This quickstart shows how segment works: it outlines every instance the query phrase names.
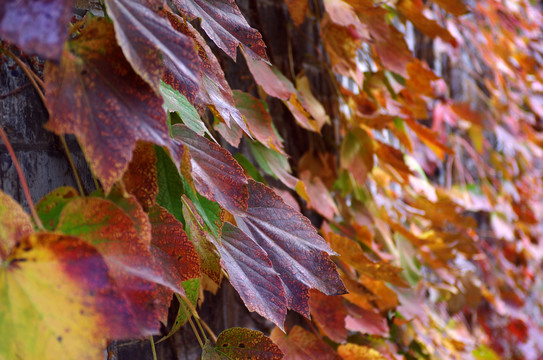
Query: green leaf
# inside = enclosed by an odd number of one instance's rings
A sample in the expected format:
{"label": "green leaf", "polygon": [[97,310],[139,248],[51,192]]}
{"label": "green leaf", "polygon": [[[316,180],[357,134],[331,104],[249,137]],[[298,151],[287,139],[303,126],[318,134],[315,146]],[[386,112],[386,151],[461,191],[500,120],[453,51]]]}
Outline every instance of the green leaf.
{"label": "green leaf", "polygon": [[177,218],[176,219],[184,223],[183,213],[182,211],[183,205],[181,201],[181,196],[184,192],[183,181],[176,166],[167,152],[162,147],[156,146],[155,148],[157,160],[156,166],[157,168],[158,186],[159,190],[156,200],[158,204],[166,209]]}
{"label": "green leaf", "polygon": [[203,348],[202,360],[213,360],[217,359],[236,360],[252,359],[257,360],[278,360],[283,358],[283,354],[277,345],[274,344],[272,340],[259,331],[242,328],[230,328],[219,334],[215,347],[208,341]]}
{"label": "green leaf", "polygon": [[36,210],[44,226],[48,230],[52,230],[56,227],[61,212],[65,205],[74,198],[79,196],[77,190],[71,187],[60,187],[54,190],[42,198],[36,205]]}

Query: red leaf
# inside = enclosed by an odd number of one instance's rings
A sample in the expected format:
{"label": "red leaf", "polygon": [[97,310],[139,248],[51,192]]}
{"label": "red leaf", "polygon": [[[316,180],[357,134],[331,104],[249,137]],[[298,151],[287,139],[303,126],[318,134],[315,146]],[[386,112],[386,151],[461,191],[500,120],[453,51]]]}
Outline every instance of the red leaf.
{"label": "red leaf", "polygon": [[221,264],[228,273],[230,282],[240,295],[246,306],[251,311],[255,311],[282,329],[287,310],[287,303],[285,290],[279,276],[273,268],[271,262],[268,258],[266,252],[255,242],[236,227],[227,222],[223,225],[221,246],[219,250],[221,254]]}
{"label": "red leaf", "polygon": [[165,65],[176,81],[182,84],[187,98],[194,99],[199,87],[201,76],[200,62],[191,39],[183,34],[173,29],[165,15],[160,1],[150,0],[106,0],[109,15],[114,21],[117,40],[128,60],[139,75],[144,79],[159,93],[159,84]]}
{"label": "red leaf", "polygon": [[237,6],[234,0],[172,0],[178,8],[190,21],[196,18],[201,18],[201,25],[203,29],[216,45],[228,54],[232,59],[236,60],[236,51],[239,44],[243,45],[244,49],[250,53],[253,58],[261,57],[267,60],[265,45],[260,34],[257,30],[250,27]]}
{"label": "red leaf", "polygon": [[149,210],[154,204],[159,191],[157,170],[156,166],[157,160],[155,149],[153,144],[141,142],[138,142],[134,151],[132,159],[128,166],[127,170],[123,176],[123,182],[128,192],[134,195],[145,210]]}
{"label": "red leaf", "polygon": [[94,172],[102,182],[107,193],[115,182],[121,177],[128,165],[137,140],[146,140],[163,146],[170,142],[165,112],[162,108],[162,99],[154,94],[150,86],[132,71],[113,35],[113,25],[105,19],[95,18],[89,21],[78,38],[70,42],[70,53],[66,53],[59,65],[49,62],[45,68],[46,88],[46,103],[51,115],[46,127],[58,134],[72,134],[76,135]]}
{"label": "red leaf", "polygon": [[68,34],[68,25],[72,12],[73,0],[3,0],[0,9],[0,38],[12,42],[22,49],[25,53],[36,54],[49,59],[57,60],[61,57],[64,44]]}
{"label": "red leaf", "polygon": [[161,268],[165,280],[173,286],[168,287],[160,286],[158,290],[158,302],[162,305],[158,308],[164,311],[160,315],[160,319],[163,323],[167,323],[167,312],[173,293],[170,287],[183,289],[183,281],[200,277],[200,265],[199,258],[193,243],[189,240],[187,235],[183,230],[182,224],[172,215],[165,209],[156,204],[149,212],[149,217],[152,227],[152,237],[151,250],[155,263]]}
{"label": "red leaf", "polygon": [[176,124],[172,128],[172,132],[173,138],[188,149],[191,158],[190,161],[192,168],[192,176],[194,180],[194,184],[199,193],[209,199],[217,202],[227,210],[234,214],[242,214],[247,208],[248,191],[247,188],[247,179],[242,168],[227,150],[216,144],[198,135],[185,126]]}
{"label": "red leaf", "polygon": [[346,340],[348,335],[348,331],[345,326],[345,318],[348,314],[343,302],[342,296],[327,296],[316,290],[311,290],[310,298],[309,302],[312,316],[322,333],[335,342],[340,343],[344,343]]}
{"label": "red leaf", "polygon": [[289,360],[307,360],[311,359],[326,360],[336,360],[341,359],[330,346],[321,340],[321,338],[299,326],[294,326],[286,336],[279,328],[275,328],[270,335],[271,339],[274,341],[284,354],[284,359]]}
{"label": "red leaf", "polygon": [[18,240],[24,236],[29,235],[33,230],[33,226],[29,216],[17,202],[4,192],[0,191],[0,260],[5,260],[11,251],[13,247],[17,244]]}
{"label": "red leaf", "polygon": [[371,311],[356,307],[353,304],[350,308],[351,315],[348,315],[345,320],[346,329],[363,333],[385,337],[389,335],[389,330],[386,319],[381,315]]}
{"label": "red leaf", "polygon": [[335,254],[318,234],[307,218],[284,203],[281,197],[274,193],[271,189],[260,183],[249,179],[249,197],[247,213],[243,216],[236,216],[236,220],[239,227],[265,250],[275,269],[279,274],[285,286],[289,308],[309,317],[309,310],[308,301],[310,288],[315,288],[329,295],[345,294],[346,290],[336,270],[335,264],[329,259],[329,254]]}

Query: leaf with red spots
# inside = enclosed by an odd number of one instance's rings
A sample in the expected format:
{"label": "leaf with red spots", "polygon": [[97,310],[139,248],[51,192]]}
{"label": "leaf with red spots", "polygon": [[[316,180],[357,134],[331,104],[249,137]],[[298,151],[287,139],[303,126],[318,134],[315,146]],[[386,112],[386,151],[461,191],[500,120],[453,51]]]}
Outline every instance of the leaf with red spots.
{"label": "leaf with red spots", "polygon": [[260,245],[268,255],[274,268],[279,274],[285,286],[289,308],[294,310],[309,318],[309,288],[315,288],[329,295],[345,294],[346,290],[337,272],[335,265],[329,258],[329,254],[335,254],[318,234],[307,218],[284,203],[281,197],[276,194],[269,187],[249,179],[249,197],[247,213],[243,216],[236,216],[236,221],[241,230]]}
{"label": "leaf with red spots", "polygon": [[166,65],[168,72],[184,89],[187,98],[194,99],[198,90],[201,77],[200,62],[191,39],[173,28],[165,15],[161,1],[149,0],[106,0],[109,15],[114,21],[116,37],[127,59],[131,64],[136,72],[144,79],[159,93],[159,83]]}
{"label": "leaf with red spots", "polygon": [[[250,133],[244,120],[240,112],[236,107],[232,91],[226,79],[223,71],[219,62],[201,35],[189,23],[185,23],[181,18],[173,14],[169,14],[170,21],[175,28],[193,39],[196,48],[202,63],[203,74],[204,73],[199,91],[195,100],[196,106],[202,108],[208,105],[215,115],[223,119],[227,126],[231,126],[232,120],[250,136]],[[184,92],[184,90],[177,88],[175,82],[171,82],[168,76],[165,81],[169,83],[176,89]]]}
{"label": "leaf with red spots", "polygon": [[260,34],[257,30],[250,27],[235,2],[235,0],[172,0],[181,12],[190,20],[200,17],[202,28],[218,47],[227,53],[232,59],[236,60],[237,47],[241,44],[246,51],[250,52],[251,56],[255,59],[259,57],[267,60],[265,45]]}
{"label": "leaf with red spots", "polygon": [[227,150],[193,132],[188,127],[177,124],[172,127],[172,136],[190,152],[190,162],[192,169],[192,176],[194,180],[194,184],[199,193],[209,199],[217,202],[227,210],[234,214],[242,214],[247,208],[248,191],[247,188],[247,179],[242,168]]}
{"label": "leaf with red spots", "polygon": [[79,197],[77,190],[71,187],[60,187],[54,190],[42,198],[36,205],[36,210],[44,226],[48,230],[54,230],[58,222],[58,219],[62,210],[66,204],[76,197]]}
{"label": "leaf with red spots", "polygon": [[72,12],[73,0],[3,0],[0,4],[0,38],[13,43],[22,49],[25,53],[36,54],[52,60],[57,60],[61,57],[64,44],[68,36],[68,25]]}
{"label": "leaf with red spots", "polygon": [[220,257],[217,249],[218,241],[206,228],[204,221],[198,212],[195,206],[190,199],[183,195],[182,199],[183,203],[183,214],[185,221],[187,235],[194,245],[199,257],[201,271],[217,284],[220,284],[221,276]]}
{"label": "leaf with red spots", "polygon": [[222,240],[219,249],[221,256],[221,264],[228,274],[230,282],[239,294],[248,309],[258,313],[282,328],[287,311],[287,303],[285,290],[282,281],[269,260],[266,253],[261,247],[238,228],[229,223],[225,223],[222,232]]}
{"label": "leaf with red spots", "polygon": [[108,268],[101,256],[92,246],[77,238],[56,233],[38,233],[19,238],[19,243],[4,261],[0,261],[0,297],[2,301],[0,308],[0,358],[30,360],[35,359],[52,360],[60,358],[88,360],[102,358],[108,339],[141,336],[129,307],[121,295],[108,272]]}
{"label": "leaf with red spots", "polygon": [[156,197],[159,191],[158,186],[157,168],[156,167],[157,160],[154,145],[146,142],[138,142],[134,150],[132,159],[122,179],[127,191],[135,196],[144,209],[149,210],[155,203]]}
{"label": "leaf with red spots", "polygon": [[276,327],[271,333],[270,337],[277,345],[283,353],[286,359],[291,360],[306,360],[310,359],[329,360],[339,360],[341,359],[330,346],[325,343],[320,337],[299,326],[295,326],[286,334]]}
{"label": "leaf with red spots", "polygon": [[283,354],[277,345],[272,342],[272,340],[259,331],[242,328],[231,328],[219,333],[215,347],[209,341],[204,345],[202,356],[202,360],[225,359],[243,359],[266,360],[278,360],[283,358]]}
{"label": "leaf with red spots", "polygon": [[6,259],[12,249],[20,238],[33,232],[33,226],[29,216],[23,209],[20,204],[4,192],[0,191],[0,261]]}
{"label": "leaf with red spots", "polygon": [[[165,279],[178,288],[183,288],[183,282],[187,280],[200,277],[200,264],[198,255],[193,244],[184,231],[181,223],[172,215],[166,210],[158,205],[156,205],[149,211],[149,217],[152,227],[152,235],[151,252],[157,265],[161,268]],[[173,292],[170,288],[159,286],[158,302],[162,305],[158,309],[165,310],[160,316],[160,320],[164,323],[167,323],[167,312]]]}
{"label": "leaf with red spots", "polygon": [[348,314],[343,302],[342,296],[331,296],[325,295],[320,292],[315,290],[311,290],[309,303],[312,317],[322,334],[328,337],[335,342],[340,343],[344,343],[346,340],[348,335],[348,331],[345,327],[345,318]]}
{"label": "leaf with red spots", "polygon": [[75,134],[80,143],[93,171],[101,181],[106,191],[110,190],[114,182],[120,179],[131,159],[137,140],[144,140],[163,145],[170,143],[165,113],[162,107],[162,99],[152,91],[151,87],[136,74],[124,57],[121,48],[116,44],[112,25],[107,19],[93,18],[85,25],[80,36],[69,43],[70,52],[65,52],[60,64],[47,63],[45,71],[46,89],[46,103],[51,115],[46,127],[58,134]]}
{"label": "leaf with red spots", "polygon": [[156,287],[153,282],[159,282],[160,274],[154,264],[152,256],[148,247],[140,238],[132,219],[111,201],[99,198],[76,198],[66,205],[62,211],[56,231],[71,235],[75,235],[95,246],[102,255],[113,277],[119,286],[130,305],[129,308],[136,318],[141,335],[148,335],[156,333],[159,327],[157,312],[155,307]]}

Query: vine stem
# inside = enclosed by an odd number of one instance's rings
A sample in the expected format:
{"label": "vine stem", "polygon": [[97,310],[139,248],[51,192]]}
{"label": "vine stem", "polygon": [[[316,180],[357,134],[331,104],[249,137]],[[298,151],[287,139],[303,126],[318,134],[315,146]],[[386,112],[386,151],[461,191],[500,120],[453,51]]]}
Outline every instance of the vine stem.
{"label": "vine stem", "polygon": [[158,360],[155,345],[154,340],[152,335],[151,335],[149,340],[150,340],[151,347],[153,358],[153,360]]}
{"label": "vine stem", "polygon": [[21,184],[25,196],[29,205],[30,211],[35,223],[40,230],[44,230],[44,227],[36,211],[34,204],[30,195],[29,188],[17,158],[13,149],[4,131],[2,126],[0,126],[0,136],[5,144],[11,158],[13,162],[21,182]]}

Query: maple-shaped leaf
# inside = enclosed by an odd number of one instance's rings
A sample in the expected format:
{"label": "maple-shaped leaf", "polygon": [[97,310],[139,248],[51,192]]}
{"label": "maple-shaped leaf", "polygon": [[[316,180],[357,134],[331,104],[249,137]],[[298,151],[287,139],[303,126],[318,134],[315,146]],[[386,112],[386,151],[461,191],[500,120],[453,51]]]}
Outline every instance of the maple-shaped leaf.
{"label": "maple-shaped leaf", "polygon": [[120,294],[108,272],[108,268],[100,255],[92,246],[77,238],[56,233],[37,233],[18,239],[19,243],[0,266],[0,297],[2,301],[0,308],[0,358],[29,360],[36,359],[52,360],[61,358],[73,360],[80,359],[95,359],[103,357],[107,339],[141,336],[127,303]]}
{"label": "maple-shaped leaf", "polygon": [[72,12],[73,0],[4,0],[0,6],[0,38],[6,40],[15,44],[25,52],[31,54],[37,54],[48,59],[57,60],[61,57],[64,44],[68,36],[68,26]]}
{"label": "maple-shaped leaf", "polygon": [[208,341],[203,348],[202,360],[222,360],[220,359],[231,360],[251,359],[258,360],[278,360],[283,358],[283,354],[277,345],[269,338],[259,331],[236,327],[227,329],[220,333],[214,346]]}
{"label": "maple-shaped leaf", "polygon": [[155,203],[156,197],[159,191],[156,165],[157,161],[154,145],[147,142],[138,142],[133,153],[132,159],[122,179],[126,189],[129,193],[133,194],[145,210],[150,209]]}
{"label": "maple-shaped leaf", "polygon": [[[156,205],[149,211],[149,218],[152,228],[152,240],[150,249],[154,259],[157,264],[162,270],[163,275],[167,282],[174,285],[177,288],[183,288],[183,282],[191,279],[200,277],[200,264],[198,255],[193,244],[184,231],[181,223],[172,215],[166,210],[158,205]],[[158,309],[165,310],[160,316],[160,319],[163,323],[167,323],[167,319],[169,304],[173,294],[171,288],[160,286],[159,291],[158,300],[161,304]]]}
{"label": "maple-shaped leaf", "polygon": [[69,51],[65,52],[59,65],[48,61],[45,71],[46,91],[46,103],[51,115],[46,127],[58,134],[75,134],[80,143],[93,171],[101,181],[106,191],[110,190],[114,182],[121,178],[131,159],[137,140],[144,140],[163,145],[170,143],[165,113],[162,107],[162,99],[152,91],[151,87],[133,71],[115,40],[113,26],[106,18],[92,18],[85,26],[78,37],[69,43]]}
{"label": "maple-shaped leaf", "polygon": [[151,85],[159,93],[159,83],[162,77],[164,66],[166,66],[170,75],[183,86],[188,98],[193,99],[198,91],[201,75],[200,62],[192,40],[172,27],[165,14],[162,2],[154,0],[106,0],[108,14],[114,21],[116,37],[126,57],[137,73]]}
{"label": "maple-shaped leaf", "polygon": [[179,11],[190,20],[197,18],[201,18],[201,25],[203,29],[216,45],[231,57],[235,62],[238,45],[243,45],[244,49],[251,54],[253,58],[262,58],[267,60],[266,47],[258,30],[251,28],[244,17],[236,4],[235,0],[173,0],[174,4],[178,7]]}
{"label": "maple-shaped leaf", "polygon": [[227,222],[223,225],[221,245],[219,249],[221,256],[221,264],[228,274],[230,282],[239,294],[248,309],[258,313],[282,328],[287,311],[287,303],[285,290],[282,281],[269,260],[266,253],[261,247],[238,228]]}
{"label": "maple-shaped leaf", "polygon": [[247,179],[242,168],[227,150],[216,144],[198,135],[185,126],[176,123],[172,128],[172,136],[189,151],[192,176],[194,180],[194,184],[199,193],[209,199],[217,202],[227,210],[234,214],[240,214],[244,212],[247,207],[248,190],[247,189]]}
{"label": "maple-shaped leaf", "polygon": [[[195,100],[195,105],[201,108],[209,105],[212,112],[223,120],[228,127],[232,126],[231,120],[250,136],[251,135],[240,112],[235,105],[232,91],[225,77],[225,75],[219,62],[199,32],[189,23],[184,22],[179,16],[169,13],[169,17],[172,24],[176,29],[184,33],[193,40],[202,64],[203,76],[200,89]],[[176,89],[184,92],[184,90],[176,87],[176,83],[171,81],[169,77],[166,77],[165,81]],[[232,144],[234,147],[238,144]]]}
{"label": "maple-shaped leaf", "polygon": [[4,260],[10,254],[11,250],[16,244],[19,238],[20,238],[33,232],[33,226],[29,216],[23,209],[19,203],[15,201],[12,197],[1,191],[0,192],[0,261]]}
{"label": "maple-shaped leaf", "polygon": [[66,205],[61,213],[58,225],[56,230],[69,235],[75,235],[95,246],[103,257],[110,270],[111,274],[119,286],[130,305],[130,309],[136,318],[142,336],[156,333],[159,326],[157,311],[155,307],[156,289],[155,282],[164,283],[159,270],[156,266],[147,244],[142,241],[131,217],[111,201],[95,197],[96,198],[76,198]]}
{"label": "maple-shaped leaf", "polygon": [[187,234],[194,245],[200,260],[201,271],[217,284],[220,284],[221,278],[221,270],[219,253],[217,249],[218,241],[210,231],[206,227],[204,221],[198,212],[196,208],[190,199],[183,195],[182,199],[183,203],[183,214],[185,221]]}
{"label": "maple-shaped leaf", "polygon": [[80,196],[77,190],[71,187],[66,186],[64,187],[60,187],[52,191],[42,198],[36,205],[36,211],[45,228],[48,230],[55,230],[61,212],[65,205],[68,203],[74,198]]}
{"label": "maple-shaped leaf", "polygon": [[266,252],[274,268],[279,274],[285,286],[289,308],[309,318],[309,310],[308,301],[310,288],[315,288],[328,295],[335,295],[344,294],[346,290],[337,272],[335,265],[329,258],[329,254],[335,254],[318,234],[307,218],[286,204],[283,199],[266,186],[249,179],[249,197],[247,213],[242,216],[236,216],[236,221],[241,230],[259,244]]}
{"label": "maple-shaped leaf", "polygon": [[289,360],[307,360],[311,359],[328,360],[341,360],[341,359],[330,346],[323,341],[320,337],[297,325],[296,325],[286,334],[278,328],[274,329],[271,334],[270,337],[283,353],[285,358]]}
{"label": "maple-shaped leaf", "polygon": [[331,296],[325,295],[316,290],[311,290],[309,303],[312,317],[322,334],[329,337],[332,340],[338,343],[344,343],[346,340],[348,335],[348,331],[345,327],[345,318],[348,314],[343,302],[342,296]]}
{"label": "maple-shaped leaf", "polygon": [[385,360],[385,357],[378,351],[369,347],[350,343],[346,344],[340,345],[337,350],[338,354],[340,355],[343,360]]}

